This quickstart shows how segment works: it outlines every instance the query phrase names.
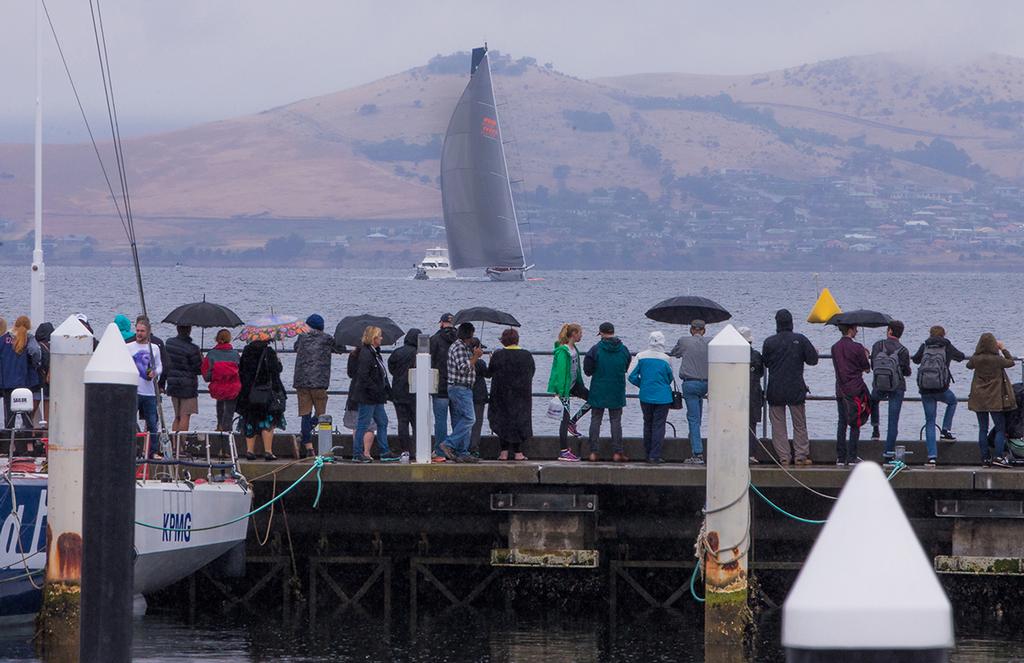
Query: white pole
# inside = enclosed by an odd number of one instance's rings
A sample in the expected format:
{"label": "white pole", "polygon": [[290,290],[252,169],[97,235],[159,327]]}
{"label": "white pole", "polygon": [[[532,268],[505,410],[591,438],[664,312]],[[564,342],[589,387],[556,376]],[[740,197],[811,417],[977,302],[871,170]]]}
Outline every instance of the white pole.
{"label": "white pole", "polygon": [[42,109],[41,105],[42,85],[41,45],[42,39],[42,22],[40,14],[40,0],[35,5],[36,40],[35,47],[36,81],[35,124],[34,146],[35,150],[34,215],[34,247],[31,270],[30,285],[30,316],[33,324],[38,325],[45,321],[44,296],[45,270],[42,247]]}
{"label": "white pole", "polygon": [[[70,601],[77,607],[81,575],[85,397],[83,377],[93,349],[93,336],[76,317],[70,316],[51,334],[50,417],[48,451],[47,555],[46,584],[52,591],[45,591],[41,617],[42,621],[57,620],[42,631],[53,633],[74,628],[74,650],[77,651],[77,613],[68,615],[64,601]],[[60,623],[72,617],[74,623]]]}
{"label": "white pole", "polygon": [[707,446],[706,545],[703,557],[705,565],[705,647],[724,648],[720,656],[709,656],[709,660],[742,660],[742,647],[747,611],[748,559],[750,539],[749,483],[750,477],[748,454],[749,426],[749,379],[750,345],[732,325],[728,325],[708,344],[710,421]]}
{"label": "white pole", "polygon": [[432,371],[429,350],[429,334],[420,334],[418,341],[414,385],[415,389],[416,425],[416,464],[431,464],[431,417],[432,413],[430,397]]}

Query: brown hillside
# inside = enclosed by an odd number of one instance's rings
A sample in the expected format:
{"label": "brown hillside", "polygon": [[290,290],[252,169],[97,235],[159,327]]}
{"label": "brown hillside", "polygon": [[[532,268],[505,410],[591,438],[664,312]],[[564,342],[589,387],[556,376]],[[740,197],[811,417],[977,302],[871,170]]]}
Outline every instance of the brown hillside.
{"label": "brown hillside", "polygon": [[[560,185],[552,173],[557,165],[570,166],[564,185],[579,191],[611,186],[635,187],[657,196],[665,172],[684,175],[720,168],[754,169],[796,180],[834,174],[866,144],[898,152],[940,137],[965,150],[974,162],[999,178],[1018,179],[1024,174],[1019,134],[1024,105],[1024,60],[993,55],[959,65],[937,65],[898,54],[839,59],[751,76],[700,76],[681,74],[646,74],[586,81],[533,65],[496,71],[495,80],[506,141],[516,141],[509,151],[510,170],[528,188]],[[438,145],[468,75],[447,72],[451,67],[424,66],[330,95],[308,99],[253,115],[125,142],[134,210],[138,219],[167,219],[167,224],[149,224],[149,238],[181,238],[190,218],[215,232],[211,219],[408,219],[440,216]],[[118,237],[120,231],[90,146],[47,146],[44,192],[49,232]],[[0,216],[20,224],[7,235],[20,236],[31,215],[31,146],[0,144]],[[930,186],[966,189],[970,180],[897,158],[874,176],[910,180]],[[727,94],[732,100],[723,108],[672,107],[681,98],[709,98]],[[738,116],[734,109],[770,110],[773,124]],[[786,130],[808,131],[794,138]]]}

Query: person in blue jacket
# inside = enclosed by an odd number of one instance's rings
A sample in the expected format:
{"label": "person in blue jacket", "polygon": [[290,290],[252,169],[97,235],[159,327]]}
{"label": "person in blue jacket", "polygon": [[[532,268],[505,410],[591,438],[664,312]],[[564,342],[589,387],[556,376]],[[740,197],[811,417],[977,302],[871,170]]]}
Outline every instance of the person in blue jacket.
{"label": "person in blue jacket", "polygon": [[658,464],[664,462],[662,458],[662,449],[668,412],[673,399],[672,388],[674,377],[669,357],[665,352],[665,338],[662,332],[657,331],[650,333],[648,349],[637,354],[633,361],[631,370],[628,377],[629,382],[639,388],[639,395],[643,416],[643,439],[648,463]]}

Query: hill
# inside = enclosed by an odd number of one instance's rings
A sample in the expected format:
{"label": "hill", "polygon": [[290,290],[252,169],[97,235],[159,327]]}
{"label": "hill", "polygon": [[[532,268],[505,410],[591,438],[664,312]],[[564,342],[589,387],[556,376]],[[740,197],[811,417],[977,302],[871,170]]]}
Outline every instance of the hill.
{"label": "hill", "polygon": [[[851,57],[747,76],[701,76],[682,74],[646,74],[582,81],[526,58],[515,60],[492,51],[496,87],[513,176],[522,178],[524,187],[589,192],[601,188],[628,187],[658,198],[673,179],[727,169],[751,171],[798,182],[839,174],[913,183],[929,188],[965,191],[983,180],[1015,183],[1024,177],[1021,130],[1024,108],[1024,60],[994,54],[956,65],[931,63],[901,53]],[[437,182],[440,145],[451,111],[467,80],[468,53],[434,57],[428,64],[360,86],[242,117],[125,141],[134,211],[145,224],[146,240],[201,244],[215,241],[241,247],[262,245],[268,233],[286,234],[288,222],[435,219],[441,214]],[[115,238],[121,235],[90,145],[46,146],[44,193],[49,232]],[[7,238],[23,235],[31,217],[31,145],[0,145],[0,218],[8,220]]]}

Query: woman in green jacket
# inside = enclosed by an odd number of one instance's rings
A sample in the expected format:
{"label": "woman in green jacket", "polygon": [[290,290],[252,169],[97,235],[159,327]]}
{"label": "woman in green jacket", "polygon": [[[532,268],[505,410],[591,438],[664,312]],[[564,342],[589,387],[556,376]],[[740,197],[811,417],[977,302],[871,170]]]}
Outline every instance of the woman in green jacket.
{"label": "woman in green jacket", "polygon": [[548,390],[560,399],[563,407],[563,413],[559,429],[559,436],[561,449],[558,460],[578,463],[579,458],[571,449],[567,439],[570,432],[575,438],[580,435],[575,423],[590,410],[590,405],[585,402],[574,416],[571,412],[570,395],[587,401],[589,393],[583,382],[579,354],[575,344],[582,339],[582,327],[576,323],[563,324],[556,342],[548,386]]}

